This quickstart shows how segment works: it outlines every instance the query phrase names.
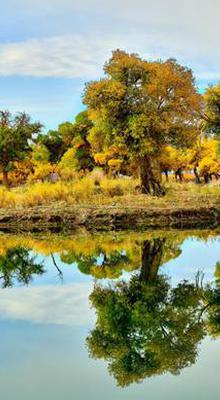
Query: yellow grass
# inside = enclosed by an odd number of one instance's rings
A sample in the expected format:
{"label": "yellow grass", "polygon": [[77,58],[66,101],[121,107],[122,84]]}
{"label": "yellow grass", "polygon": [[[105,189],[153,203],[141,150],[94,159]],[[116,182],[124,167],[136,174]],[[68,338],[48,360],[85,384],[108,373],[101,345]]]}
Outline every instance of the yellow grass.
{"label": "yellow grass", "polygon": [[206,206],[213,203],[219,203],[220,195],[220,184],[202,185],[197,185],[193,183],[181,183],[170,182],[167,186],[167,196],[160,198],[153,198],[139,193],[137,188],[140,182],[136,179],[123,178],[111,179],[101,176],[91,176],[69,182],[46,183],[34,183],[9,190],[0,186],[0,209],[33,207],[43,205],[50,205],[53,203],[72,204],[85,205],[108,205],[131,206],[137,207],[141,206],[160,207],[168,207],[172,206],[176,207],[193,206]]}

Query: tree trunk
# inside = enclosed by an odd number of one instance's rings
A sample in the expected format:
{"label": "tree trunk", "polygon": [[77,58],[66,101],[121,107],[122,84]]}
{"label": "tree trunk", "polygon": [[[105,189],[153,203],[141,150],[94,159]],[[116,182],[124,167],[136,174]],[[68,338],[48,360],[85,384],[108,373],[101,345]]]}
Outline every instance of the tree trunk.
{"label": "tree trunk", "polygon": [[198,184],[202,183],[201,182],[201,181],[198,171],[198,167],[199,166],[195,165],[193,170],[194,172],[195,177],[197,185]]}
{"label": "tree trunk", "polygon": [[158,271],[161,264],[161,262],[163,254],[164,246],[166,239],[156,238],[151,241],[149,240],[145,240],[142,245],[142,260],[141,267],[140,280],[147,283],[151,283],[155,281],[157,278]]}
{"label": "tree trunk", "polygon": [[168,170],[165,170],[164,172],[166,179],[167,184],[169,181],[169,177]]}
{"label": "tree trunk", "polygon": [[178,178],[179,176],[179,181],[182,182],[183,182],[183,175],[181,167],[180,169],[179,167],[175,173],[176,180],[177,182]]}
{"label": "tree trunk", "polygon": [[8,172],[8,170],[7,172],[4,168],[3,171],[3,185],[6,185],[4,186],[9,187]]}
{"label": "tree trunk", "polygon": [[210,181],[210,177],[208,173],[204,174],[204,180],[207,185]]}
{"label": "tree trunk", "polygon": [[161,185],[159,180],[155,175],[152,167],[152,163],[150,158],[146,156],[147,157],[143,157],[140,161],[140,172],[141,186],[141,190],[143,194],[147,194],[155,196],[161,196],[165,195],[165,191],[163,187]]}

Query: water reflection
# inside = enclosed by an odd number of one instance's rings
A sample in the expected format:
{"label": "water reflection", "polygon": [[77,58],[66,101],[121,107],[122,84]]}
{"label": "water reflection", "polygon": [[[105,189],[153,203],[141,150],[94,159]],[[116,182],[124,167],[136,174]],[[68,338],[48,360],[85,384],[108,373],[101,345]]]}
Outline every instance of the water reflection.
{"label": "water reflection", "polygon": [[34,275],[42,275],[45,271],[42,263],[37,263],[35,257],[30,256],[28,249],[21,247],[15,247],[13,248],[9,248],[4,255],[0,255],[0,281],[2,285],[2,288],[12,287],[15,281],[21,284],[29,285],[32,280]]}
{"label": "water reflection", "polygon": [[[28,303],[35,322],[58,323],[78,322],[72,316],[74,303],[78,310],[77,319],[81,321],[85,314],[87,305],[80,306],[82,287],[65,284],[65,268],[77,269],[83,275],[92,277],[92,291],[89,297],[91,306],[96,313],[96,321],[86,340],[86,345],[91,358],[102,359],[107,363],[110,374],[113,375],[118,385],[124,387],[147,378],[168,372],[175,375],[196,362],[199,350],[199,345],[206,336],[217,337],[220,332],[220,262],[213,266],[216,272],[214,282],[204,282],[204,275],[200,272],[195,273],[194,279],[184,279],[173,285],[170,278],[161,267],[170,261],[178,258],[181,254],[183,241],[190,236],[204,241],[214,239],[214,232],[155,232],[119,234],[115,236],[103,235],[70,237],[54,236],[49,237],[15,236],[4,236],[0,245],[0,279],[5,289],[14,285],[29,285],[33,279],[47,274],[48,260],[62,282],[62,286],[50,289],[50,318],[44,312],[48,288],[32,288],[32,296],[23,297]],[[33,298],[37,301],[34,308],[30,305]],[[59,318],[54,316],[55,309],[59,310]],[[19,301],[17,293],[14,300]],[[43,259],[39,260],[39,253]],[[87,297],[88,286],[85,293]]]}
{"label": "water reflection", "polygon": [[[141,245],[141,266],[139,272],[132,276],[128,282],[123,281],[112,283],[107,286],[96,284],[90,298],[92,305],[96,310],[97,318],[96,326],[87,339],[88,348],[91,356],[95,358],[101,358],[107,361],[110,374],[114,376],[118,384],[123,387],[135,382],[141,381],[145,378],[169,372],[173,374],[179,374],[182,369],[195,363],[198,355],[198,345],[207,333],[217,336],[220,331],[220,289],[217,281],[215,286],[207,285],[203,286],[203,275],[198,272],[194,282],[182,281],[176,287],[172,287],[168,276],[159,274],[159,268],[166,261],[178,256],[181,251],[178,244],[163,237],[150,240],[144,240]],[[219,273],[219,264],[217,264],[217,272]]]}

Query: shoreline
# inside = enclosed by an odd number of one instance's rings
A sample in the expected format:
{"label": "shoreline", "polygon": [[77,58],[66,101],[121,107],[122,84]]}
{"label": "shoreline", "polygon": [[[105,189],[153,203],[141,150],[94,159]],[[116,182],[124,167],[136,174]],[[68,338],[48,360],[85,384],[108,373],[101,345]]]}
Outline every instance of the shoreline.
{"label": "shoreline", "polygon": [[84,228],[89,231],[100,231],[135,230],[163,228],[176,228],[181,229],[204,228],[216,228],[220,223],[220,205],[199,207],[194,206],[181,208],[177,207],[160,207],[110,206],[94,206],[62,205],[52,204],[49,206],[38,206],[30,208],[10,209],[0,209],[0,230],[5,231],[9,230],[32,231],[39,231],[49,230],[53,231],[70,230],[74,230],[78,228]]}

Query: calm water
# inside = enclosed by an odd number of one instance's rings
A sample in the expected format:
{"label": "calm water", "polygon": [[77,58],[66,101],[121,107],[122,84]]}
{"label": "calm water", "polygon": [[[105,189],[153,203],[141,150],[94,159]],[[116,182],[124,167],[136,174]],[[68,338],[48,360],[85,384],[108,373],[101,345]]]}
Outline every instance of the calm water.
{"label": "calm water", "polygon": [[73,399],[82,400],[92,399],[103,400],[184,399],[215,400],[219,399],[220,345],[220,237],[212,232],[199,231],[195,232],[167,232],[110,234],[93,236],[81,234],[77,236],[46,235],[41,237],[1,235],[0,248],[0,319],[1,331],[0,358],[0,376],[1,398],[5,400]]}

